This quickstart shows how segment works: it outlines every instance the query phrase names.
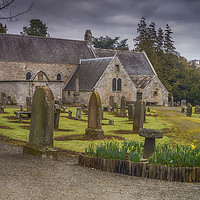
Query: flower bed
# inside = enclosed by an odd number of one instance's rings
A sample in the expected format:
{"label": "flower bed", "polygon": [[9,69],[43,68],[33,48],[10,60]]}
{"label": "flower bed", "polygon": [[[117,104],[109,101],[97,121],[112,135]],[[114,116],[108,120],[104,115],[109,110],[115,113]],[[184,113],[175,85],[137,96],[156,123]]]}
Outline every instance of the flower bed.
{"label": "flower bed", "polygon": [[158,179],[170,181],[191,182],[200,182],[200,167],[174,167],[155,164],[151,164],[142,162],[134,162],[126,160],[111,160],[104,158],[96,157],[92,157],[88,155],[80,154],[78,159],[78,163],[80,166],[89,167],[106,171],[111,172],[119,173],[129,175],[147,178]]}
{"label": "flower bed", "polygon": [[95,146],[91,144],[88,148],[84,149],[86,154],[80,154],[79,159],[79,165],[99,169],[106,171],[119,173],[136,176],[150,178],[173,181],[190,182],[200,182],[200,146],[195,147],[194,145],[190,146],[192,147],[182,146],[171,147],[167,145],[160,145],[156,147],[156,153],[149,157],[148,162],[141,162],[144,147],[142,143],[138,143],[133,141],[120,143],[114,140],[110,142],[105,142],[100,145],[96,146],[96,153],[95,150]]}

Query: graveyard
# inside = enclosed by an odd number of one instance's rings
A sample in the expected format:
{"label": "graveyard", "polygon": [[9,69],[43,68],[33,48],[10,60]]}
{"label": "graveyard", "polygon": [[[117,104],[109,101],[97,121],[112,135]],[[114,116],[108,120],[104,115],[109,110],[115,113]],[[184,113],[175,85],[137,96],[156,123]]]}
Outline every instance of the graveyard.
{"label": "graveyard", "polygon": [[[164,133],[162,138],[155,142],[158,143],[164,143],[172,145],[192,145],[195,139],[198,145],[200,140],[198,132],[200,131],[200,114],[194,114],[194,107],[192,117],[188,117],[180,112],[181,108],[179,107],[150,107],[150,112],[146,112],[146,121],[143,126],[144,128],[162,130]],[[87,127],[88,115],[83,112],[82,111],[81,120],[76,120],[76,107],[67,107],[66,105],[65,110],[61,109],[59,127],[59,129],[53,131],[54,141],[54,147],[64,150],[79,152],[84,152],[86,147],[92,143],[95,145],[101,143],[104,139],[91,140],[85,138],[85,130]],[[30,119],[25,114],[21,123],[14,113],[14,111],[20,110],[20,107],[13,107],[9,106],[4,109],[4,113],[0,113],[0,133],[1,137],[8,138],[11,143],[21,145],[28,142],[30,130]],[[128,116],[128,112],[126,109],[127,117],[116,116],[113,112],[103,111],[102,129],[104,132],[104,136],[106,140],[116,139],[123,142],[125,140],[132,140],[140,142],[144,142],[144,138],[132,132],[133,126],[133,121],[129,121]],[[114,125],[109,125],[109,120],[114,120]],[[72,118],[68,117],[68,111],[72,112]]]}

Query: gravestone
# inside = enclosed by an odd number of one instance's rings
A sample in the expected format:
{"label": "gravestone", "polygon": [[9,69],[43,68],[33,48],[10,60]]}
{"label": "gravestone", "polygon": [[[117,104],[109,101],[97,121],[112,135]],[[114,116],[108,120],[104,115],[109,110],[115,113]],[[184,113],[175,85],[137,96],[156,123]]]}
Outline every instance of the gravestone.
{"label": "gravestone", "polygon": [[143,105],[144,116],[144,120],[143,123],[147,122],[146,121],[146,107],[144,103]]}
{"label": "gravestone", "polygon": [[4,106],[0,105],[0,113],[4,113]]}
{"label": "gravestone", "polygon": [[101,117],[102,109],[101,102],[99,94],[95,91],[94,91],[91,96],[89,101],[89,105],[88,122],[88,127],[85,131],[85,134],[86,138],[102,138],[104,137],[104,133],[102,129],[102,122]]}
{"label": "gravestone", "polygon": [[55,159],[59,158],[58,157],[58,153],[57,151],[52,149],[53,147],[53,139],[54,117],[54,99],[53,94],[50,88],[46,87],[37,87],[33,96],[32,107],[31,122],[29,140],[29,145],[25,145],[23,149],[23,152],[28,154],[32,154],[36,156],[42,156],[44,155],[48,157],[52,157]]}
{"label": "gravestone", "polygon": [[76,120],[81,120],[82,110],[82,108],[80,107],[78,107],[76,113]]}
{"label": "gravestone", "polygon": [[79,84],[79,79],[78,74],[76,74],[74,88],[74,103],[80,103],[80,99]]}
{"label": "gravestone", "polygon": [[72,111],[70,109],[68,112],[68,118],[72,118]]}
{"label": "gravestone", "polygon": [[109,106],[111,107],[111,111],[115,110],[114,109],[114,96],[110,96],[109,99]]}
{"label": "gravestone", "polygon": [[29,144],[44,147],[53,147],[53,136],[54,116],[54,99],[52,91],[49,88],[45,87],[38,87],[35,92],[33,98],[32,106],[31,125],[29,139]]}
{"label": "gravestone", "polygon": [[189,102],[187,105],[187,110],[185,111],[187,111],[186,115],[189,117],[193,116],[192,115],[192,106]]}
{"label": "gravestone", "polygon": [[148,106],[147,108],[147,112],[150,112],[150,108]]}
{"label": "gravestone", "polygon": [[181,100],[181,107],[184,107],[185,109],[186,105],[186,100]]}
{"label": "gravestone", "polygon": [[24,105],[20,105],[20,111],[24,111],[23,106]]}
{"label": "gravestone", "polygon": [[120,112],[120,116],[125,117],[127,117],[126,110],[126,99],[123,95],[121,98]]}
{"label": "gravestone", "polygon": [[134,104],[128,104],[128,115],[129,121],[133,121],[134,114],[134,110],[135,108]]}
{"label": "gravestone", "polygon": [[23,114],[21,113],[19,113],[19,122],[22,122],[23,120]]}
{"label": "gravestone", "polygon": [[54,107],[54,129],[59,129],[59,124],[60,114],[60,110],[61,110],[58,104],[55,104]]}
{"label": "gravestone", "polygon": [[31,111],[31,105],[32,107],[31,102],[32,101],[31,97],[26,97],[26,103],[27,111]]}
{"label": "gravestone", "polygon": [[139,132],[139,134],[141,137],[145,137],[144,150],[143,155],[143,159],[148,159],[150,155],[151,156],[155,151],[155,138],[163,138],[163,133],[158,130],[154,129],[147,129],[141,128]]}
{"label": "gravestone", "polygon": [[143,101],[139,100],[137,100],[135,104],[135,109],[133,123],[133,133],[138,134],[139,134],[140,127],[141,128],[143,128],[144,116],[144,110]]}
{"label": "gravestone", "polygon": [[195,108],[195,114],[200,114],[200,106],[198,105],[196,105]]}
{"label": "gravestone", "polygon": [[114,125],[114,120],[110,119],[109,120],[109,125]]}
{"label": "gravestone", "polygon": [[118,113],[118,105],[115,101],[113,107],[113,113],[117,115]]}
{"label": "gravestone", "polygon": [[176,105],[178,107],[180,107],[180,101],[178,101]]}

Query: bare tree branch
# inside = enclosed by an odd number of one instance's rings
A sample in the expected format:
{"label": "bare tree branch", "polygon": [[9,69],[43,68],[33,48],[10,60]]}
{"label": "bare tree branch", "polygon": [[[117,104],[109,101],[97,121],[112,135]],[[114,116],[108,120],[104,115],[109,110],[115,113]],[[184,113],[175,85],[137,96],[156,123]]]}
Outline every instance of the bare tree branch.
{"label": "bare tree branch", "polygon": [[34,0],[32,2],[28,9],[20,12],[16,14],[12,14],[11,9],[12,6],[15,1],[16,0],[2,0],[2,3],[0,5],[0,12],[2,12],[7,9],[10,9],[10,15],[8,16],[3,16],[1,17],[0,15],[0,19],[5,20],[11,21],[19,16],[20,16],[28,12],[32,9],[34,2]]}

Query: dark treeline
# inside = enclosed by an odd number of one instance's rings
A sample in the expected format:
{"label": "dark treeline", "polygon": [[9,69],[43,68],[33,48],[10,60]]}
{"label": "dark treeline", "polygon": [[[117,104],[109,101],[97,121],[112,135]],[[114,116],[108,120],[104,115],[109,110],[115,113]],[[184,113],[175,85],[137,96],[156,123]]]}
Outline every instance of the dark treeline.
{"label": "dark treeline", "polygon": [[[157,72],[158,76],[169,92],[169,97],[174,96],[174,101],[180,101],[184,99],[193,104],[200,104],[200,72],[195,66],[192,62],[189,62],[177,52],[175,47],[175,43],[172,38],[173,33],[171,29],[167,23],[164,30],[161,28],[156,29],[155,23],[153,21],[147,26],[145,18],[141,18],[141,19],[138,25],[137,32],[138,36],[133,39],[135,48],[134,47],[133,51],[145,51],[152,64]],[[105,37],[93,38],[93,43],[96,48],[128,50],[127,39],[120,41],[118,36],[113,39],[107,36]]]}

